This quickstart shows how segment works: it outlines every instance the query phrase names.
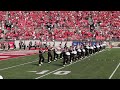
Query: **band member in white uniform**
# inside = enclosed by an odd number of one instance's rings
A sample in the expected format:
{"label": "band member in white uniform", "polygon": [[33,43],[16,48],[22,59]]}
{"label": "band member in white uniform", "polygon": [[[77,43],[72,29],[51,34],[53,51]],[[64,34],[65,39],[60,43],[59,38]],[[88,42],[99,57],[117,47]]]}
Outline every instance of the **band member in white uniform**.
{"label": "band member in white uniform", "polygon": [[59,47],[56,47],[55,50],[55,60],[60,59],[58,58],[59,56],[62,52],[61,50],[63,50]]}
{"label": "band member in white uniform", "polygon": [[98,43],[97,48],[98,53],[100,51],[100,47]]}
{"label": "band member in white uniform", "polygon": [[85,50],[82,46],[81,50],[82,52],[82,58],[86,57],[85,56]]}
{"label": "band member in white uniform", "polygon": [[48,63],[51,63],[52,59],[52,47],[50,46],[46,49],[48,49]]}
{"label": "band member in white uniform", "polygon": [[44,52],[41,47],[39,50],[39,66],[41,66],[43,64],[44,60],[45,60],[43,54]]}
{"label": "band member in white uniform", "polygon": [[97,52],[96,51],[96,47],[97,46],[93,45],[93,53]]}
{"label": "band member in white uniform", "polygon": [[94,49],[93,46],[90,46],[90,54],[93,54]]}
{"label": "band member in white uniform", "polygon": [[77,57],[77,51],[75,50],[75,46],[73,46],[71,54],[72,54],[72,59],[71,57],[72,61],[76,61]]}
{"label": "band member in white uniform", "polygon": [[70,60],[70,53],[68,49],[69,48],[65,48],[63,51],[63,65],[64,67],[66,63],[67,64]]}
{"label": "band member in white uniform", "polygon": [[77,58],[80,59],[81,57],[81,50],[79,44],[77,47],[77,51],[76,49],[77,53]]}
{"label": "band member in white uniform", "polygon": [[89,51],[90,49],[88,45],[87,44],[84,48],[86,52],[85,55],[85,56],[89,56]]}

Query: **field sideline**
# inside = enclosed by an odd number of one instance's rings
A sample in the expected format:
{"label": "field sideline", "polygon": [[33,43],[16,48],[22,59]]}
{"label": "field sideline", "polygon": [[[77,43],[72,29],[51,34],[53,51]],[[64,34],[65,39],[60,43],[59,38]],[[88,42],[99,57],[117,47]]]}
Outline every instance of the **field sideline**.
{"label": "field sideline", "polygon": [[[51,62],[53,63],[48,64],[46,59],[45,62],[42,66],[38,66],[38,58],[37,51],[33,50],[32,52],[30,51],[25,52],[21,54],[26,54],[21,57],[13,58],[12,58],[0,61],[0,75],[2,75],[4,79],[120,79],[120,58],[120,54],[119,56],[120,49],[116,48],[112,48],[112,49],[107,48],[107,49],[101,52],[99,52],[95,54],[85,58],[72,63],[73,64],[67,64],[64,68],[62,65],[62,60],[54,61]],[[45,52],[44,56],[47,58],[47,54]],[[4,52],[4,57],[5,55],[8,55]],[[0,54],[1,57],[3,54],[1,53]],[[16,53],[16,55],[20,55],[18,54]],[[11,56],[13,54],[12,52]]]}

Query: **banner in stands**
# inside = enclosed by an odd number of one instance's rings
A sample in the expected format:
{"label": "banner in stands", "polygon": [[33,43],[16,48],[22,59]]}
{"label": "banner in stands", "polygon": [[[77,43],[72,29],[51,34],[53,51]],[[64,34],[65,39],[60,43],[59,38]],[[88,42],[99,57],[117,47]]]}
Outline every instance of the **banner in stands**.
{"label": "banner in stands", "polygon": [[[92,46],[97,44],[97,42],[96,41],[86,42],[80,42],[74,41],[73,40],[72,45],[76,46],[79,45],[84,45],[82,44],[88,45],[92,45]],[[99,42],[98,41],[98,43],[99,43]]]}
{"label": "banner in stands", "polygon": [[73,40],[72,45],[77,46],[79,43],[80,42],[74,41]]}

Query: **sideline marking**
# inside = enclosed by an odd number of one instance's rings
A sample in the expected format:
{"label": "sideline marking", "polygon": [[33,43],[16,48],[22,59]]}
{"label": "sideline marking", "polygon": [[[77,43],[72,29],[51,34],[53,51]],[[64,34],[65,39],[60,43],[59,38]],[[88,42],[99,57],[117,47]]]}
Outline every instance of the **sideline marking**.
{"label": "sideline marking", "polygon": [[109,78],[110,80],[115,73],[120,65],[120,62],[115,69],[110,76]]}

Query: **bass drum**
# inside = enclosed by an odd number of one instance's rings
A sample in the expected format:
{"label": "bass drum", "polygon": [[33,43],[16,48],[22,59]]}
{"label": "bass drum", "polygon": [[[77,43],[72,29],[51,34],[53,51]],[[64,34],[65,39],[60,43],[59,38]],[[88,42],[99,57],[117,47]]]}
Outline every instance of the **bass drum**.
{"label": "bass drum", "polygon": [[95,48],[91,47],[92,50]]}
{"label": "bass drum", "polygon": [[61,54],[63,52],[59,51],[56,51],[56,54]]}
{"label": "bass drum", "polygon": [[82,49],[83,52],[85,52],[85,49]]}
{"label": "bass drum", "polygon": [[91,49],[93,49],[93,47],[88,48]]}
{"label": "bass drum", "polygon": [[93,46],[94,49],[97,47]]}
{"label": "bass drum", "polygon": [[88,46],[85,48],[90,49],[90,47]]}
{"label": "bass drum", "polygon": [[72,51],[72,54],[77,54],[77,51]]}
{"label": "bass drum", "polygon": [[70,52],[66,52],[66,55],[69,56],[70,54]]}
{"label": "bass drum", "polygon": [[81,52],[81,49],[78,49],[78,52]]}
{"label": "bass drum", "polygon": [[99,44],[98,46],[97,44],[97,48],[100,48]]}

